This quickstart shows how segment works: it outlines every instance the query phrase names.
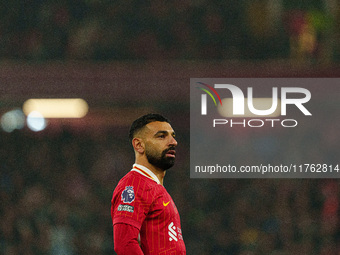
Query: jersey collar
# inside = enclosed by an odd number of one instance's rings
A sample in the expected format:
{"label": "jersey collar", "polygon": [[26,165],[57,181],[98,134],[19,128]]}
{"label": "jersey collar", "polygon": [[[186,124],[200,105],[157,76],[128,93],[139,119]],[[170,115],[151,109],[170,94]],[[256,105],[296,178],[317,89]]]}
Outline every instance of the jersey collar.
{"label": "jersey collar", "polygon": [[135,171],[155,181],[156,183],[161,184],[159,180],[155,174],[150,170],[144,166],[143,166],[139,164],[134,164],[132,169],[131,170],[131,171]]}

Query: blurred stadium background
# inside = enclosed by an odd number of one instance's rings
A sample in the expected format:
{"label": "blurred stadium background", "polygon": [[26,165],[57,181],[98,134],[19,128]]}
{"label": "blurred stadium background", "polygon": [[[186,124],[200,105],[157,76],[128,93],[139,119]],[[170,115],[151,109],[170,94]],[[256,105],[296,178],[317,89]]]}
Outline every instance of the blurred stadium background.
{"label": "blurred stadium background", "polygon": [[[119,179],[130,169],[134,159],[127,135],[131,121],[146,112],[157,112],[168,116],[178,136],[178,160],[175,167],[167,172],[165,183],[181,214],[183,232],[188,254],[207,254],[251,255],[274,254],[279,255],[310,254],[327,255],[340,254],[339,207],[340,189],[338,180],[320,179],[268,179],[198,180],[189,178],[189,77],[338,77],[340,64],[339,23],[340,6],[338,0],[244,0],[216,1],[194,0],[171,1],[55,0],[13,0],[0,3],[0,115],[1,119],[0,146],[0,254],[41,254],[62,255],[85,254],[114,254],[110,213],[110,201],[113,190]],[[328,107],[327,115],[318,114],[314,126],[308,126],[292,136],[288,132],[268,133],[226,133],[235,162],[243,162],[237,156],[246,153],[248,157],[246,163],[250,165],[270,151],[272,157],[264,159],[269,163],[280,164],[284,153],[286,161],[301,159],[302,150],[307,161],[312,158],[321,162],[338,161],[340,149],[338,91],[321,91],[312,107],[316,111]],[[88,103],[89,111],[83,119],[47,119],[47,128],[38,132],[31,131],[23,121],[22,104],[30,98],[83,98]]]}

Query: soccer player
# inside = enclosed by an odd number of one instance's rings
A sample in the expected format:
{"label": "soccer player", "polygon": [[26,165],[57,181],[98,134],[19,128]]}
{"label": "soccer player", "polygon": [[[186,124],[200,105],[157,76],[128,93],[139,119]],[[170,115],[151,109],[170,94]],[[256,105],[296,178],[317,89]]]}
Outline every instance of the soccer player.
{"label": "soccer player", "polygon": [[118,255],[138,255],[142,254],[149,255],[178,255],[186,254],[185,244],[182,236],[179,213],[171,197],[163,186],[163,180],[167,169],[171,168],[175,163],[177,141],[175,139],[175,133],[167,119],[159,114],[147,114],[137,119],[132,123],[129,134],[135,153],[135,163],[132,168],[120,181],[114,191],[111,203],[111,214],[113,223],[114,243],[115,250]]}

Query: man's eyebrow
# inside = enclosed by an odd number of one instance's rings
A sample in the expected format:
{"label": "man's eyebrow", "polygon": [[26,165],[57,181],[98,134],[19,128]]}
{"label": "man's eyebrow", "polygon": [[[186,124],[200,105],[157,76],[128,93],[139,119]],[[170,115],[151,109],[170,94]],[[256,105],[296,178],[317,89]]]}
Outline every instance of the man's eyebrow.
{"label": "man's eyebrow", "polygon": [[157,132],[156,131],[155,136],[156,136],[160,134],[168,134],[169,133],[173,136],[175,136],[175,132],[174,131],[168,132],[170,131],[161,130]]}

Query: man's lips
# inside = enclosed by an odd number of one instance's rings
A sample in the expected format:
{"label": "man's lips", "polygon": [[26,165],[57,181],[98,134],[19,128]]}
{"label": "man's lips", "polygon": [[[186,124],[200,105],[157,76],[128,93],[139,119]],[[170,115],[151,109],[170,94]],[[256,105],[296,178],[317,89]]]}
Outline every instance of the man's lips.
{"label": "man's lips", "polygon": [[166,155],[169,157],[173,157],[174,159],[176,155],[176,151],[174,150],[168,150],[166,153]]}

